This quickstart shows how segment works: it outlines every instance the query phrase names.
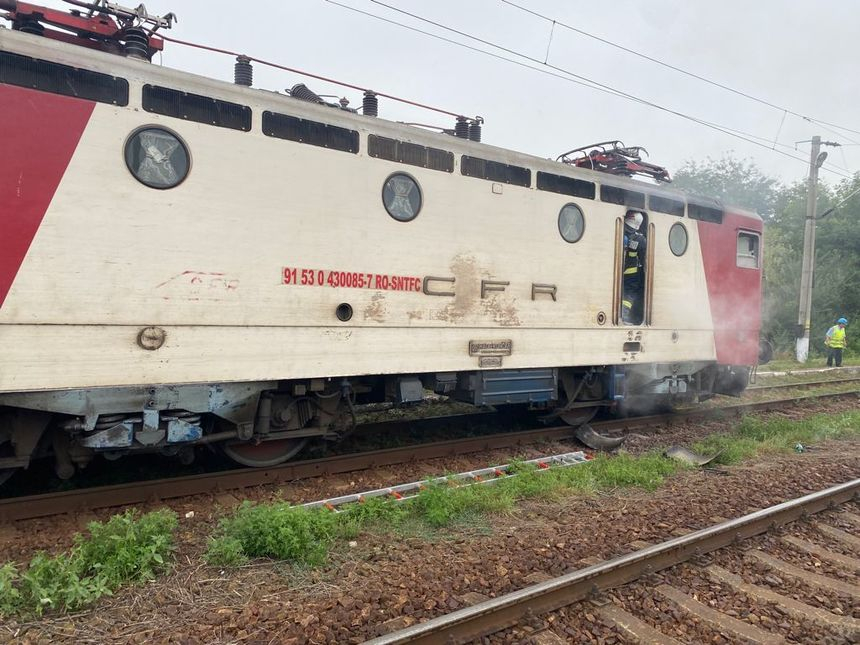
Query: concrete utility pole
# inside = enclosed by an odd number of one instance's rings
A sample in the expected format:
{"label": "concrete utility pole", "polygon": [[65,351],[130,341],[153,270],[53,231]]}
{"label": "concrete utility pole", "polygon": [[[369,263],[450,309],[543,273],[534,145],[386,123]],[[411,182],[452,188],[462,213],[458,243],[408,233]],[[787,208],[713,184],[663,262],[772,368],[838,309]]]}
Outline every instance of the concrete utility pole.
{"label": "concrete utility pole", "polygon": [[808,194],[807,213],[805,221],[804,240],[796,346],[796,357],[799,362],[806,362],[808,358],[811,321],[811,307],[815,249],[816,206],[818,171],[827,156],[826,152],[820,153],[821,140],[820,136],[814,136],[812,140],[808,186]]}

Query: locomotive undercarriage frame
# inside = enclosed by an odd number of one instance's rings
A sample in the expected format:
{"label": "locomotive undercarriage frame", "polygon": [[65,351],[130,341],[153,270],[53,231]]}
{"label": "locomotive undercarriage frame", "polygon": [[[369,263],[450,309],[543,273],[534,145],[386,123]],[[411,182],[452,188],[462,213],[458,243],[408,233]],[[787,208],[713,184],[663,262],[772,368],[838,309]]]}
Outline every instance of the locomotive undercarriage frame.
{"label": "locomotive undercarriage frame", "polygon": [[[229,456],[247,465],[264,465],[245,455],[239,446],[254,446],[266,443],[268,453],[277,442],[290,442],[300,448],[311,437],[338,438],[345,424],[338,420],[351,405],[341,406],[344,391],[342,383],[334,387],[329,379],[314,379],[302,383],[284,384],[274,381],[239,383],[108,388],[4,394],[0,397],[0,426],[0,475],[18,468],[26,468],[34,457],[55,456],[57,474],[63,478],[71,476],[76,467],[85,467],[97,453],[111,460],[130,453],[158,452],[188,462],[193,459],[193,445],[221,444]],[[284,460],[296,452],[281,448],[277,456]]]}
{"label": "locomotive undercarriage frame", "polygon": [[194,457],[194,446],[218,444],[231,459],[249,466],[270,466],[290,459],[312,439],[339,440],[356,425],[356,405],[387,401],[410,403],[422,400],[427,390],[479,406],[523,405],[546,412],[545,420],[559,419],[575,427],[586,423],[603,407],[621,414],[648,414],[670,407],[673,403],[708,399],[716,393],[739,395],[749,380],[749,368],[701,362],[641,363],[635,365],[495,370],[347,378],[319,378],[285,382],[275,381],[82,389],[78,390],[0,394],[0,483],[17,469],[26,468],[33,458],[53,455],[58,476],[68,478],[99,454],[110,460],[132,453],[157,452],[189,463]]}

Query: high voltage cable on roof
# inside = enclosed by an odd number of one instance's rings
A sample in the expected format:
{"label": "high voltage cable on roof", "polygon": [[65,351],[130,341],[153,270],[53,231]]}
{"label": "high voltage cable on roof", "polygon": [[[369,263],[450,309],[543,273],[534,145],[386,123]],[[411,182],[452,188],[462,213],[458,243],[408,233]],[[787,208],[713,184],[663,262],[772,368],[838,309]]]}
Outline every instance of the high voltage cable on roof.
{"label": "high voltage cable on roof", "polygon": [[[807,164],[807,159],[773,148],[769,145],[753,139],[753,137],[770,142],[771,138],[754,135],[738,134],[739,130],[716,124],[658,104],[551,64],[514,50],[387,4],[378,0],[369,0],[375,4],[459,35],[559,72],[565,75],[557,74],[478,48],[366,11],[344,4],[335,0],[324,0],[330,4],[403,28],[501,60],[596,90],[613,95],[672,114],[800,162]],[[843,169],[849,174],[827,167],[821,169],[845,178],[851,178],[850,170]]]}
{"label": "high voltage cable on roof", "polygon": [[546,16],[540,13],[522,6],[510,0],[499,0],[503,3],[551,23],[553,27],[558,26],[582,35],[664,67],[711,85],[772,108],[820,125],[825,125],[860,135],[860,131],[826,122],[797,112],[783,106],[778,105],[766,100],[684,69],[672,64],[645,54],[565,23],[557,19]]}

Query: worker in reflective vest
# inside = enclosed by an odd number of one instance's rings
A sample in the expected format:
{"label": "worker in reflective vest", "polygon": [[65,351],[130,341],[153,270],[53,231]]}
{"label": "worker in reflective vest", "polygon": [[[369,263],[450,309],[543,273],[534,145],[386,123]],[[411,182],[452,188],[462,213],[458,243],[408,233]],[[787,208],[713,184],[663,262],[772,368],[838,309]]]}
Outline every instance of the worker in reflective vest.
{"label": "worker in reflective vest", "polygon": [[641,212],[635,211],[628,211],[624,218],[622,313],[622,321],[627,324],[642,324],[643,320],[644,288],[644,262],[646,247],[646,237],[640,231],[644,218]]}
{"label": "worker in reflective vest", "polygon": [[848,322],[844,317],[838,319],[837,324],[830,328],[827,332],[825,338],[825,344],[828,348],[827,365],[829,367],[833,366],[834,361],[836,367],[842,367],[842,352],[846,345],[846,336],[845,327]]}

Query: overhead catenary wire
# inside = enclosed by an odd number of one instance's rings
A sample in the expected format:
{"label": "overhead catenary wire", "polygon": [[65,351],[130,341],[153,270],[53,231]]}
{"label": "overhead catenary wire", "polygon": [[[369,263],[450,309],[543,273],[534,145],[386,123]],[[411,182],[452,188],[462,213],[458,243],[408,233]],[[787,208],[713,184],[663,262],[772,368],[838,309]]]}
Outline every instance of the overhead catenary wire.
{"label": "overhead catenary wire", "polygon": [[830,123],[801,113],[740,90],[685,69],[618,43],[565,23],[558,19],[544,15],[510,0],[499,0],[503,3],[524,12],[549,22],[553,24],[553,30],[557,26],[595,40],[643,59],[705,83],[766,106],[817,124],[823,127],[828,126],[856,134],[860,134],[860,131]]}
{"label": "overhead catenary wire", "polygon": [[159,33],[159,37],[170,42],[181,45],[236,57],[240,55],[246,56],[251,61],[274,68],[294,73],[360,91],[373,91],[376,95],[417,107],[460,118],[465,115],[460,114],[393,95],[363,87],[287,66],[230,50],[174,38]]}
{"label": "overhead catenary wire", "polygon": [[[461,36],[564,74],[549,74],[555,77],[657,109],[715,130],[803,163],[807,165],[808,159],[771,147],[771,138],[745,133],[740,135],[742,131],[717,124],[653,102],[555,65],[550,64],[523,53],[388,4],[379,0],[369,0],[375,4]],[[510,63],[541,72],[545,70],[448,38],[333,0],[325,0],[327,3],[452,44]],[[844,173],[834,168],[823,167],[822,170],[844,177],[851,177],[851,171],[844,169]]]}

